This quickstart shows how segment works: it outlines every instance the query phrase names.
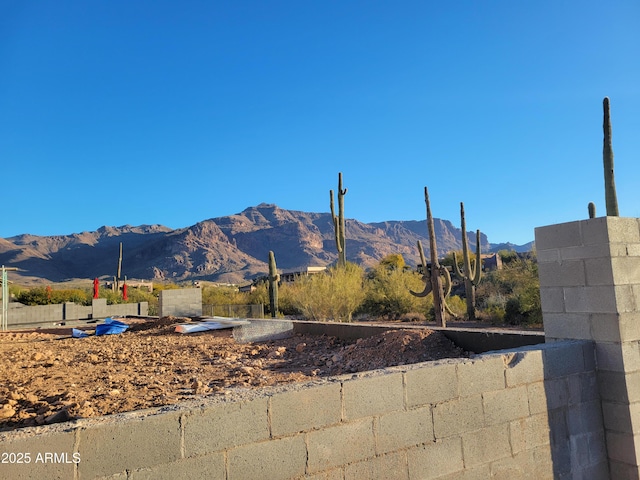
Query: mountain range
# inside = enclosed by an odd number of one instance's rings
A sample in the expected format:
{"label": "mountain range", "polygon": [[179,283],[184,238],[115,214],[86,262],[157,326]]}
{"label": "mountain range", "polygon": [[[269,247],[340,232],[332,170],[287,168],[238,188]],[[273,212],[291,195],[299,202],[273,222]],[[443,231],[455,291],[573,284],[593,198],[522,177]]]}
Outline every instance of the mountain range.
{"label": "mountain range", "polygon": [[[113,278],[117,273],[120,243],[123,247],[121,276],[131,279],[170,281],[206,280],[225,283],[242,284],[268,272],[268,251],[274,251],[279,270],[293,270],[310,266],[325,266],[334,263],[337,258],[332,217],[330,213],[313,213],[282,209],[275,205],[263,203],[237,214],[205,220],[189,227],[175,230],[161,225],[102,227],[95,231],[59,236],[39,236],[24,234],[0,240],[0,265],[19,268],[10,276],[27,281],[59,282],[74,279]],[[346,219],[346,251],[348,260],[369,268],[390,253],[401,253],[408,265],[415,266],[419,261],[416,243],[421,240],[427,256],[429,245],[426,221],[390,221],[375,223],[363,223],[353,219]],[[462,231],[447,220],[434,219],[439,256],[462,248]],[[486,235],[481,234],[482,252],[501,250],[530,251],[534,242],[519,246],[510,244],[489,244]],[[475,249],[475,232],[467,232],[470,245]]]}

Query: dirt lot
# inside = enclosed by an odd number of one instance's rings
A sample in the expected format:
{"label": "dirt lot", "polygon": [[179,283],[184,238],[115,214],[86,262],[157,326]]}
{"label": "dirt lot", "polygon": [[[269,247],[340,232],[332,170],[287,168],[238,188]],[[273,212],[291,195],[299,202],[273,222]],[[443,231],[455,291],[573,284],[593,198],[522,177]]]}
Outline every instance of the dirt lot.
{"label": "dirt lot", "polygon": [[168,317],[157,320],[125,321],[132,326],[123,334],[71,339],[69,330],[0,333],[0,354],[3,360],[0,375],[0,431],[29,426],[55,423],[83,417],[92,417],[171,404],[200,395],[225,395],[234,387],[259,388],[265,386],[310,380],[314,378],[445,358],[463,357],[467,354],[439,333],[429,329],[393,330],[370,338],[349,342],[326,336],[297,335],[286,339],[252,343],[239,343],[234,340],[231,330],[219,330],[187,334],[175,333],[175,324],[185,320]]}

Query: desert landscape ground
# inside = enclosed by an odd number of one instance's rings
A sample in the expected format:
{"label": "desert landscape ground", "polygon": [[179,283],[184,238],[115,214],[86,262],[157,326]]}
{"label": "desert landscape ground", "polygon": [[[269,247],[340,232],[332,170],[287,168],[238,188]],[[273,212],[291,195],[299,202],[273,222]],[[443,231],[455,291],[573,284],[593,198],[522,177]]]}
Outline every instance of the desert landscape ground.
{"label": "desert landscape ground", "polygon": [[5,366],[0,373],[0,431],[174,404],[201,395],[228,395],[238,388],[254,388],[296,382],[302,382],[316,378],[447,358],[469,356],[439,332],[428,329],[393,329],[379,335],[355,341],[346,341],[327,336],[297,335],[283,339],[251,343],[241,343],[235,340],[231,330],[217,330],[187,334],[175,333],[175,325],[191,319],[171,317],[126,321],[132,326],[123,334],[72,338],[70,329],[0,332],[0,352]]}

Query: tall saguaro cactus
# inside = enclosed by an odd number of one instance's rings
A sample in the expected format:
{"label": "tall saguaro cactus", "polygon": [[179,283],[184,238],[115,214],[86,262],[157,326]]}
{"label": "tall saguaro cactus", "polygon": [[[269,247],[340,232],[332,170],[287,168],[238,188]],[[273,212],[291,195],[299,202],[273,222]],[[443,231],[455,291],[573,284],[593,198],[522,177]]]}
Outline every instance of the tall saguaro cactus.
{"label": "tall saguaro cactus", "polygon": [[466,230],[466,225],[464,209],[464,205],[462,201],[460,204],[462,236],[463,256],[463,270],[459,268],[455,252],[453,253],[454,265],[454,270],[457,276],[464,280],[466,296],[466,302],[468,319],[472,321],[475,320],[475,308],[476,298],[475,287],[480,283],[482,269],[481,262],[480,230],[476,230],[476,257],[473,263],[471,258]]}
{"label": "tall saguaro cactus", "polygon": [[275,256],[273,251],[269,251],[269,274],[268,278],[269,286],[269,294],[271,317],[276,319],[278,311],[278,284],[280,277],[277,271]]}
{"label": "tall saguaro cactus", "polygon": [[334,226],[336,246],[338,253],[338,265],[342,266],[346,266],[345,229],[344,204],[344,197],[348,190],[342,188],[342,173],[339,171],[338,178],[338,190],[337,194],[338,202],[338,215],[335,214],[334,201],[334,194],[333,190],[330,190],[330,206],[332,218]]}
{"label": "tall saguaro cactus", "polygon": [[614,174],[614,156],[612,146],[611,119],[610,118],[610,102],[608,96],[603,99],[603,131],[604,135],[603,142],[603,159],[605,188],[606,210],[606,216],[619,216]]}
{"label": "tall saguaro cactus", "polygon": [[423,278],[426,284],[424,291],[419,293],[409,291],[414,295],[420,297],[426,297],[429,293],[433,293],[434,314],[437,324],[441,327],[446,327],[446,310],[445,293],[442,281],[441,275],[444,275],[446,283],[448,277],[448,284],[447,291],[450,290],[450,279],[449,274],[445,267],[440,266],[437,255],[437,248],[434,225],[430,204],[427,187],[425,187],[424,192],[427,216],[427,223],[430,245],[430,252],[431,270],[429,271],[427,267],[421,242],[418,240],[418,247],[424,270]]}

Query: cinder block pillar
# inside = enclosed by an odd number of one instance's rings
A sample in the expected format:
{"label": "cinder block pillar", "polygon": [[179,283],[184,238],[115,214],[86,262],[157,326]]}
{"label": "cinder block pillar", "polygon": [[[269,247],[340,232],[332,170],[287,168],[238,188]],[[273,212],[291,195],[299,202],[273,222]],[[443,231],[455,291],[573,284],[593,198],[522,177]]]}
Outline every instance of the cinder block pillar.
{"label": "cinder block pillar", "polygon": [[598,376],[611,478],[639,479],[640,473],[640,218],[602,217],[592,219],[537,228],[535,234],[539,271],[541,298],[546,341],[566,339],[589,339],[595,342]]}

